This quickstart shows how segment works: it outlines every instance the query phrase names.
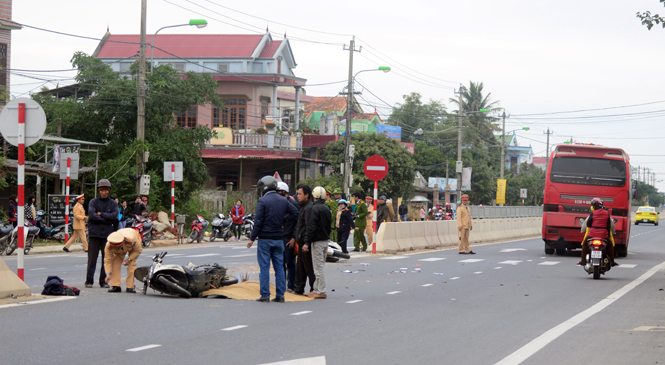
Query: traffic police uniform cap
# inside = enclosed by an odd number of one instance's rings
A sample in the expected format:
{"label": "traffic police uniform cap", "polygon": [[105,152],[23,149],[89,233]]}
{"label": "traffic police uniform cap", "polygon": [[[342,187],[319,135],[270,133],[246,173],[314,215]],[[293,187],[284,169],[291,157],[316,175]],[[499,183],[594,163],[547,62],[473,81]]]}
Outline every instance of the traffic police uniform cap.
{"label": "traffic police uniform cap", "polygon": [[469,198],[467,194],[465,194],[461,196],[461,199],[464,200],[468,200]]}
{"label": "traffic police uniform cap", "polygon": [[76,198],[76,200],[78,200],[84,198],[84,194],[80,194],[82,195],[78,195]]}
{"label": "traffic police uniform cap", "polygon": [[112,233],[108,236],[108,241],[111,245],[116,246],[121,245],[125,240],[125,235],[124,235],[120,232],[117,231]]}

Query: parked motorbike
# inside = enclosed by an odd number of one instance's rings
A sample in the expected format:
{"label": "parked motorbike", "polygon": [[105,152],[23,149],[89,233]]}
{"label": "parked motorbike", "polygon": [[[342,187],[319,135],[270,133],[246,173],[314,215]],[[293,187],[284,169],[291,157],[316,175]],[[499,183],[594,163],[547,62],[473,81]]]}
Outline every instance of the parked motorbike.
{"label": "parked motorbike", "polygon": [[328,247],[327,251],[326,262],[337,262],[342,258],[346,259],[350,259],[350,255],[348,254],[343,253],[342,249],[341,248],[337,243],[332,241],[328,241]]}
{"label": "parked motorbike", "polygon": [[130,217],[126,222],[126,226],[134,229],[141,234],[142,241],[142,247],[149,247],[151,243],[153,222],[149,219],[138,215],[134,215],[134,217]]}
{"label": "parked motorbike", "polygon": [[232,218],[227,218],[221,213],[217,213],[211,224],[212,230],[210,238],[210,242],[212,242],[217,238],[224,239],[224,241],[228,241],[232,236],[231,228],[232,224]]}
{"label": "parked motorbike", "polygon": [[[43,239],[50,240],[56,240],[60,242],[64,241],[65,237],[65,219],[50,219],[48,226],[44,222],[45,212],[42,210],[38,210],[36,219],[37,223],[36,227],[40,229],[39,237]],[[68,224],[68,234],[70,237],[73,233],[73,219],[71,219]]]}
{"label": "parked motorbike", "polygon": [[186,266],[176,265],[165,265],[161,263],[168,252],[162,252],[154,255],[152,265],[137,268],[134,274],[135,278],[144,284],[143,289],[143,294],[147,294],[147,288],[149,287],[159,292],[170,295],[175,295],[187,298],[193,297],[199,297],[204,291],[238,283],[238,278],[231,278],[226,275],[226,268],[215,263],[211,265],[207,264],[197,266],[190,263]]}
{"label": "parked motorbike", "polygon": [[[33,248],[33,244],[40,231],[38,227],[33,226],[26,222],[24,230],[24,254],[28,254],[31,249]],[[6,247],[5,252],[8,256],[12,254],[18,247],[18,226],[15,228],[13,228],[9,245]]]}
{"label": "parked motorbike", "polygon": [[12,233],[14,228],[13,225],[9,224],[7,225],[3,225],[0,229],[0,255],[4,254],[5,251],[11,239]]}
{"label": "parked motorbike", "polygon": [[246,238],[250,239],[254,224],[254,213],[250,213],[243,218],[243,222],[241,226],[241,231],[246,237]]}
{"label": "parked motorbike", "polygon": [[586,265],[583,267],[588,274],[593,274],[593,279],[599,279],[601,274],[604,274],[611,269],[611,263],[606,250],[608,243],[607,239],[593,238],[588,238],[584,245],[588,245],[589,250],[586,259]]}
{"label": "parked motorbike", "polygon": [[188,243],[191,243],[196,240],[198,244],[200,243],[206,230],[209,223],[203,216],[197,215],[197,219],[192,222],[191,230],[190,234],[188,238]]}

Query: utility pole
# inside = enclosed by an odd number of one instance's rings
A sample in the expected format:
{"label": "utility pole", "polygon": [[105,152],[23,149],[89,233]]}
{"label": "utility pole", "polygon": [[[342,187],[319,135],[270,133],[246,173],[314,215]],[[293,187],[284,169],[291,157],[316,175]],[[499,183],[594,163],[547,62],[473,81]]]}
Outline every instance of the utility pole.
{"label": "utility pole", "polygon": [[[547,134],[546,154],[546,162],[545,171],[547,171],[549,165],[550,149],[549,145],[550,146],[549,142],[550,136],[553,132],[554,131],[550,132],[549,126],[547,132],[543,132]],[[571,139],[572,141],[572,136]]]}
{"label": "utility pole", "polygon": [[[141,0],[140,40],[139,63],[137,99],[137,140],[143,142],[145,139],[145,101],[146,97],[145,90],[146,68],[145,69],[146,59],[146,36],[147,0]],[[142,149],[141,152],[137,157],[137,176],[136,186],[137,194],[141,192],[139,186],[140,178],[145,168],[144,154]],[[140,160],[140,168],[138,162]]]}
{"label": "utility pole", "polygon": [[502,117],[503,119],[502,129],[501,148],[501,154],[500,173],[500,179],[504,179],[505,157],[505,122],[506,118],[505,109],[504,109]]}
{"label": "utility pole", "polygon": [[346,196],[346,199],[349,199],[351,182],[349,182],[352,170],[350,153],[351,137],[351,124],[353,115],[352,112],[354,106],[353,103],[353,52],[360,52],[360,49],[355,51],[355,36],[353,36],[348,49],[349,51],[349,68],[347,92],[347,108],[345,142],[344,164],[343,179],[343,190]]}
{"label": "utility pole", "polygon": [[460,84],[459,92],[458,113],[458,151],[456,167],[457,173],[457,187],[456,189],[457,193],[456,200],[461,200],[461,192],[462,172],[461,168],[463,164],[462,163],[462,132],[463,110],[463,96],[464,86]]}

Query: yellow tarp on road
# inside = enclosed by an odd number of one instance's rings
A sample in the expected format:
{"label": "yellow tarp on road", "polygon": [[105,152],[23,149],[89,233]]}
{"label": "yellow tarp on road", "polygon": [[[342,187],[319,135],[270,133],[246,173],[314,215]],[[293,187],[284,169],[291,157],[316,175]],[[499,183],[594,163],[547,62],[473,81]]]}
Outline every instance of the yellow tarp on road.
{"label": "yellow tarp on road", "polygon": [[[212,289],[201,293],[204,297],[212,295],[221,295],[231,299],[252,300],[258,299],[261,296],[260,291],[260,285],[259,281],[247,281],[238,284],[227,286],[217,289]],[[286,292],[284,297],[286,302],[297,302],[310,301],[314,299],[305,296],[287,293]],[[275,297],[276,289],[274,285],[270,284],[271,299]]]}

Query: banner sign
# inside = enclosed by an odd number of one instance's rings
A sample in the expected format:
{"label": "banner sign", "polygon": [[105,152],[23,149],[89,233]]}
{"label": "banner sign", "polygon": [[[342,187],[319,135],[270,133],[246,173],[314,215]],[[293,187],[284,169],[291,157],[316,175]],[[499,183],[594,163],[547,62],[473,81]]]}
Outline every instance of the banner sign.
{"label": "banner sign", "polygon": [[498,179],[497,182],[497,190],[496,203],[499,204],[505,204],[506,183],[506,179]]}
{"label": "banner sign", "polygon": [[[433,189],[435,185],[438,185],[439,189],[439,191],[444,192],[445,192],[446,180],[446,178],[434,177],[430,177],[428,180],[428,187]],[[448,179],[450,186],[450,192],[454,194],[457,190],[457,179]]]}
{"label": "banner sign", "polygon": [[400,141],[401,141],[401,134],[402,128],[397,126],[384,125],[380,124],[378,125],[377,126],[377,134],[382,134],[380,133],[386,134],[387,137],[393,139]]}
{"label": "banner sign", "polygon": [[[65,215],[66,195],[48,195],[47,208],[48,214],[50,220],[54,219],[61,220],[65,220]],[[70,222],[74,221],[73,220],[73,209],[76,204],[76,195],[69,195],[69,202],[70,208],[69,210]]]}
{"label": "banner sign", "polygon": [[462,173],[462,179],[461,190],[464,191],[470,191],[471,189],[471,181],[472,169],[473,168],[469,167],[467,168],[463,168]]}

